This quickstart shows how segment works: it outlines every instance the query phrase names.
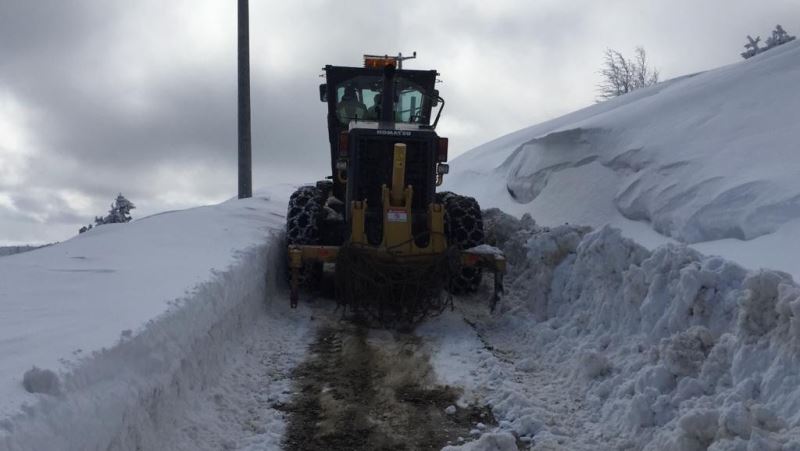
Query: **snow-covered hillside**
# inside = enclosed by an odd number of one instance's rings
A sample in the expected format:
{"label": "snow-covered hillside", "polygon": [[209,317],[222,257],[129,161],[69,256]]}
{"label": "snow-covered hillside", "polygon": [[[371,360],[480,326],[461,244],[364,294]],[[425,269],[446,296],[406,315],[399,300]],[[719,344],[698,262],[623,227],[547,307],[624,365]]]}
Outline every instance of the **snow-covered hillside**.
{"label": "snow-covered hillside", "polygon": [[792,42],[740,63],[667,81],[511,134],[481,146],[454,160],[445,188],[475,196],[484,207],[496,206],[513,214],[531,213],[540,224],[555,225],[567,222],[597,226],[610,223],[649,247],[671,241],[693,243],[703,252],[723,255],[749,266],[783,269],[800,278],[800,199],[800,148],[798,144],[800,113],[800,42]]}

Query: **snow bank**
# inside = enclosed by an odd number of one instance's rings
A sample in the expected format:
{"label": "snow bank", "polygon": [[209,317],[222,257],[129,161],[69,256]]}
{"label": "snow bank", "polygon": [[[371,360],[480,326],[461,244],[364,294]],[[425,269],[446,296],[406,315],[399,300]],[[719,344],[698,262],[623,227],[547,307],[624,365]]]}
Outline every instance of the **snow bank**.
{"label": "snow bank", "polygon": [[668,242],[704,243],[703,251],[737,259],[749,266],[763,266],[785,270],[800,277],[800,243],[792,237],[800,233],[800,168],[796,144],[797,124],[800,119],[800,91],[795,89],[800,71],[800,42],[792,42],[754,58],[718,69],[673,80],[604,102],[482,145],[453,161],[445,188],[476,197],[483,207],[498,207],[517,216],[528,212],[540,223],[551,226],[566,223],[588,224],[597,227],[610,223],[649,248]]}
{"label": "snow bank", "polygon": [[506,250],[511,268],[507,279],[509,292],[493,317],[484,308],[476,314],[479,334],[493,347],[493,356],[469,373],[484,380],[486,394],[503,428],[531,440],[535,450],[557,445],[571,449],[722,450],[800,449],[800,287],[786,273],[765,270],[749,271],[723,258],[705,256],[684,245],[667,244],[651,251],[626,238],[616,228],[604,227],[594,231],[567,225],[551,228],[536,226],[530,218],[520,221],[489,211],[489,223],[506,223],[497,244]]}
{"label": "snow bank", "polygon": [[1,259],[0,264],[0,450],[81,449],[160,449],[157,439],[174,426],[171,411],[178,401],[197,397],[218,378],[242,336],[263,313],[277,286],[284,248],[277,234],[283,227],[286,195],[280,190],[250,199],[229,201],[219,205],[157,215],[122,225],[104,225],[61,244]]}

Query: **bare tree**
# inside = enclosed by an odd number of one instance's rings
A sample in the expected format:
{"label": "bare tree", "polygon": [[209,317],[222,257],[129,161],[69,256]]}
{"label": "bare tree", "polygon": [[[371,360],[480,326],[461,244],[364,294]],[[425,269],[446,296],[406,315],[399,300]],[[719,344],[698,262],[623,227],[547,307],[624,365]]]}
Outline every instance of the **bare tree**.
{"label": "bare tree", "polygon": [[657,69],[648,67],[648,63],[645,50],[641,47],[636,47],[636,63],[634,72],[636,77],[634,89],[642,88],[656,84],[659,80],[659,73]]}
{"label": "bare tree", "polygon": [[598,84],[599,96],[599,101],[606,100],[638,89],[656,84],[659,79],[659,73],[657,69],[649,67],[645,50],[641,47],[637,47],[633,58],[627,59],[618,51],[611,49],[605,50],[603,66],[600,73],[604,79]]}

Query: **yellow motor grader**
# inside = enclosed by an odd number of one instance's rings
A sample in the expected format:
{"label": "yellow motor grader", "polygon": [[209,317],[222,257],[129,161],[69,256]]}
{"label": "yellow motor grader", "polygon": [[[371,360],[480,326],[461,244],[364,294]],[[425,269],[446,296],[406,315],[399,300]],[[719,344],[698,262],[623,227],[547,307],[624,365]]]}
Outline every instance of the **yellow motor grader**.
{"label": "yellow motor grader", "polygon": [[[318,283],[325,264],[335,264],[336,296],[340,303],[384,321],[418,320],[433,308],[442,307],[442,290],[455,294],[473,292],[479,288],[484,268],[494,274],[493,307],[502,289],[502,276],[505,270],[505,258],[485,243],[480,207],[473,198],[436,190],[449,168],[447,163],[448,139],[437,135],[436,129],[444,104],[435,86],[438,73],[434,70],[409,70],[402,67],[405,56],[365,55],[363,67],[325,66],[326,83],[320,85],[319,97],[328,107],[328,124],[331,159],[331,175],[313,186],[301,186],[290,198],[287,220],[287,234],[292,306],[297,306],[300,285]],[[432,112],[438,106],[438,112],[432,121]]]}

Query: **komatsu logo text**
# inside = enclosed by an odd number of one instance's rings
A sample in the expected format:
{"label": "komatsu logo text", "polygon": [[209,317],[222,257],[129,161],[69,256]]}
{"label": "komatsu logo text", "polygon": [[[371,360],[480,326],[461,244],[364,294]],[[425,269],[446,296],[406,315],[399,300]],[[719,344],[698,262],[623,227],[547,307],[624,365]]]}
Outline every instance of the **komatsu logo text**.
{"label": "komatsu logo text", "polygon": [[377,129],[379,130],[376,130],[377,135],[394,136],[407,137],[412,135],[411,131],[393,130]]}

